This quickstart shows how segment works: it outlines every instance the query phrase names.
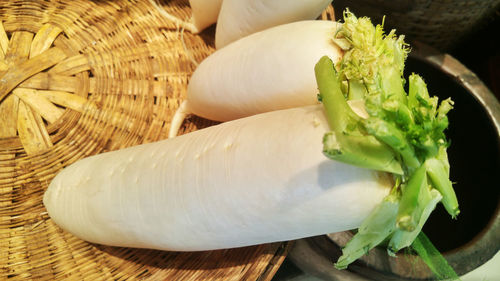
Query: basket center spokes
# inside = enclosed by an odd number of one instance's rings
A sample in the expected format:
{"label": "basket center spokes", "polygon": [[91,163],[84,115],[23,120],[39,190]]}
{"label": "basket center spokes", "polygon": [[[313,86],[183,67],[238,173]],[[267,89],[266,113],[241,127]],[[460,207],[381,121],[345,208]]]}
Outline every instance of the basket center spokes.
{"label": "basket center spokes", "polygon": [[59,120],[67,108],[82,112],[87,101],[86,97],[75,95],[76,78],[74,75],[80,72],[89,70],[88,60],[82,55],[70,56],[62,49],[53,44],[63,31],[59,27],[49,24],[45,24],[35,33],[27,31],[14,31],[8,34],[0,20],[0,139],[19,139],[23,148],[29,156],[46,150],[54,145],[47,127]]}

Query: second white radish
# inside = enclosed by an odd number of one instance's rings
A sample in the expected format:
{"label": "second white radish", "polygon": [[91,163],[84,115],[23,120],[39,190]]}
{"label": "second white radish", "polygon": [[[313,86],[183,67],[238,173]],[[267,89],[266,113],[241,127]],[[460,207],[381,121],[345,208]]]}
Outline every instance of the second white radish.
{"label": "second white radish", "polygon": [[215,45],[217,49],[221,48],[239,39],[259,31],[272,27],[293,22],[307,20],[312,20],[316,19],[332,0],[316,0],[300,1],[278,0],[269,1],[263,0],[258,1],[240,0],[224,0],[221,6],[217,21]]}
{"label": "second white radish", "polygon": [[170,136],[176,135],[184,117],[191,113],[214,121],[226,121],[265,112],[301,106],[317,104],[317,88],[314,71],[314,65],[323,56],[329,56],[335,63],[341,59],[343,52],[333,41],[334,35],[341,25],[337,22],[313,20],[315,21],[302,21],[278,26],[258,32],[238,40],[215,52],[205,59],[197,68],[190,79],[188,86],[186,99],[171,124]]}

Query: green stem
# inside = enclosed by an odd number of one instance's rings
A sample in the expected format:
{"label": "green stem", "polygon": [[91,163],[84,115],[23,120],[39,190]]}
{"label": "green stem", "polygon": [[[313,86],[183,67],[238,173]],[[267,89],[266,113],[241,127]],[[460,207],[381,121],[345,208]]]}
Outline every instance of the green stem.
{"label": "green stem", "polygon": [[392,65],[386,67],[379,72],[384,74],[383,77],[380,77],[380,84],[382,93],[384,97],[384,101],[388,99],[393,99],[397,100],[400,104],[407,104],[407,97],[406,93],[404,89],[404,85],[402,82],[401,71]]}
{"label": "green stem", "polygon": [[409,180],[407,184],[403,187],[401,200],[396,223],[399,228],[406,231],[413,231],[419,222],[422,210],[419,208],[429,196],[424,192],[427,188],[427,179],[425,167],[421,165],[415,172]]}
{"label": "green stem", "polygon": [[325,56],[315,65],[315,71],[318,87],[320,92],[319,96],[324,106],[328,122],[333,131],[325,134],[323,141],[324,147],[323,151],[326,156],[332,159],[359,166],[376,170],[392,172],[398,174],[403,174],[402,168],[393,151],[389,147],[370,135],[365,135],[362,131],[360,117],[350,108],[341,90],[340,78],[334,68],[332,60]]}
{"label": "green stem", "polygon": [[323,142],[323,152],[328,158],[360,167],[402,175],[403,171],[400,164],[395,157],[391,150],[372,136],[361,136],[340,134],[339,136],[334,132],[329,132],[324,135]]}
{"label": "green stem", "polygon": [[429,190],[426,186],[424,189],[421,189],[420,201],[419,206],[417,209],[420,218],[418,224],[414,230],[410,231],[403,230],[398,228],[394,233],[390,241],[387,249],[389,255],[394,256],[396,252],[402,249],[402,248],[410,246],[414,241],[432,212],[435,208],[442,198],[441,194],[437,190],[433,189]]}
{"label": "green stem", "polygon": [[425,161],[424,165],[426,166],[427,173],[434,187],[442,194],[443,198],[442,202],[445,208],[450,215],[454,218],[460,213],[458,201],[451,182],[448,177],[449,177],[446,167],[439,159],[432,158]]}
{"label": "green stem", "polygon": [[431,242],[427,236],[421,231],[413,243],[412,247],[422,259],[429,267],[433,273],[437,276],[438,279],[444,279],[459,280],[459,277],[454,270],[448,263],[447,261],[440,253]]}
{"label": "green stem", "polygon": [[402,132],[394,125],[379,118],[372,117],[367,119],[363,120],[363,123],[368,132],[373,135],[379,140],[389,146],[401,155],[405,165],[410,168],[415,169],[420,166],[420,162],[416,156],[412,146],[408,142],[406,138]]}
{"label": "green stem", "polygon": [[361,119],[349,106],[341,90],[341,83],[340,78],[334,67],[332,60],[325,56],[323,56],[315,66],[315,72],[320,98],[325,108],[327,119],[331,128],[336,131],[345,131],[348,124],[352,124],[357,122]]}
{"label": "green stem", "polygon": [[367,92],[367,90],[363,82],[356,80],[352,81],[352,80],[348,82],[348,90],[349,88],[348,100],[364,99],[365,96]]}
{"label": "green stem", "polygon": [[370,250],[385,240],[389,236],[391,235],[396,228],[395,224],[395,220],[397,213],[399,200],[397,195],[393,191],[377,206],[363,222],[358,231],[342,250],[342,255],[335,264],[336,269],[344,269],[351,263],[365,254]]}
{"label": "green stem", "polygon": [[409,109],[406,105],[401,103],[394,99],[389,99],[384,101],[382,105],[383,110],[389,115],[391,119],[395,120],[395,123],[401,126],[407,130],[409,124],[413,124],[414,120],[413,115]]}

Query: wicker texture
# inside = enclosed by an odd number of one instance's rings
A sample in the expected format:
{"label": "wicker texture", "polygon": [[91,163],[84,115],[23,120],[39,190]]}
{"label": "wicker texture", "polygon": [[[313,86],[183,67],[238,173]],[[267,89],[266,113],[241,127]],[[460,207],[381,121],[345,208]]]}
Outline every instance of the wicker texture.
{"label": "wicker texture", "polygon": [[[270,280],[282,261],[289,246],[280,243],[227,250],[187,253],[109,247],[87,243],[61,230],[49,219],[42,203],[42,196],[50,181],[60,169],[86,156],[166,138],[173,113],[184,97],[188,80],[195,67],[192,61],[200,61],[213,51],[213,29],[196,36],[187,32],[181,33],[176,25],[164,19],[148,0],[128,1],[41,1],[0,1],[0,279],[19,280],[122,280],[126,279],[175,280]],[[160,4],[170,13],[186,21],[191,14],[187,1],[170,1]],[[209,121],[194,117],[186,121],[181,129],[181,133],[212,125]]]}

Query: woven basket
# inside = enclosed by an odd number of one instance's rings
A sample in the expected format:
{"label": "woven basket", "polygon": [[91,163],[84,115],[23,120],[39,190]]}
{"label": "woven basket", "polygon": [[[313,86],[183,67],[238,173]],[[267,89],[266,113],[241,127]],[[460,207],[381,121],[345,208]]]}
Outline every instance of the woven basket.
{"label": "woven basket", "polygon": [[[176,25],[163,18],[149,1],[99,1],[42,0],[38,1],[0,1],[0,280],[137,280],[270,280],[286,255],[289,243],[276,243],[236,249],[186,253],[111,247],[87,243],[58,228],[48,216],[42,203],[42,196],[52,178],[64,167],[86,156],[166,138],[172,116],[185,95],[188,80],[195,67],[194,61],[199,62],[213,51],[213,28],[199,35],[181,33]],[[162,3],[163,8],[177,17],[187,20],[191,14],[187,0]],[[209,121],[194,117],[186,121],[181,129],[180,134],[215,124]]]}

